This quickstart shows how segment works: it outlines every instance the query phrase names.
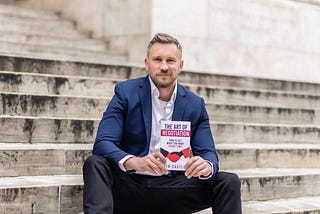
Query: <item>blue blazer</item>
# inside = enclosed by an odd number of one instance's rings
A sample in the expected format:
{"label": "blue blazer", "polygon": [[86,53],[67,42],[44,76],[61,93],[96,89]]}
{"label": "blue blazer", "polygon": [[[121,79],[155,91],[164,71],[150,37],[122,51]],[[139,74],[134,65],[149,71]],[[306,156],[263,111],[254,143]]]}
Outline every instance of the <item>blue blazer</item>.
{"label": "blue blazer", "polygon": [[[103,156],[112,161],[117,168],[118,162],[127,155],[133,155],[142,157],[148,155],[150,142],[152,118],[151,88],[148,76],[118,83],[115,87],[115,94],[104,113],[98,128],[97,134],[93,150],[93,154]],[[177,92],[172,119],[174,121],[191,121],[191,137],[190,142],[193,155],[198,155],[212,163],[214,167],[215,175],[218,170],[218,159],[214,144],[214,142],[210,128],[209,120],[203,99],[179,84],[177,84]]]}

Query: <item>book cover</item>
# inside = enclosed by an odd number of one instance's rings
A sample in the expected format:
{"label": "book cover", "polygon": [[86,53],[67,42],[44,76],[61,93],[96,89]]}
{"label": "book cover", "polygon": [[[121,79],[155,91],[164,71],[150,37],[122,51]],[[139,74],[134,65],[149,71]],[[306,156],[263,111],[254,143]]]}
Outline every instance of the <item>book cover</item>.
{"label": "book cover", "polygon": [[160,140],[160,151],[166,158],[166,167],[168,170],[183,171],[185,170],[185,166],[190,157],[190,145],[191,123],[188,121],[161,121]]}

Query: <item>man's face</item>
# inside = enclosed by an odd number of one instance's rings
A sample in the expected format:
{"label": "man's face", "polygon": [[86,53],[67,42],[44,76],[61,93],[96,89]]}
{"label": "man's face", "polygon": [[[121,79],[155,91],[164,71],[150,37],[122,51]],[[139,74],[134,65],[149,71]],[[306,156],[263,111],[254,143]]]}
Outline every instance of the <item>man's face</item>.
{"label": "man's face", "polygon": [[152,45],[149,51],[149,55],[145,59],[145,67],[154,83],[159,89],[164,88],[173,88],[176,80],[183,67],[183,60],[182,60],[177,47],[175,44],[168,44],[156,43]]}

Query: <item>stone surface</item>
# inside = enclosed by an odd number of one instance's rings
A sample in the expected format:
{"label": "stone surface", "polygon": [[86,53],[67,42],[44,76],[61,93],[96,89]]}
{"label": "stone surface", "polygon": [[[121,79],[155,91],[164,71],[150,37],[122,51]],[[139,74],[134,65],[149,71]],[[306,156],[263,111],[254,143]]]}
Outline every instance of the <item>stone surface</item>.
{"label": "stone surface", "polygon": [[12,56],[6,55],[2,55],[0,58],[0,67],[1,71],[25,72],[50,74],[58,75],[77,76],[95,77],[123,79],[127,79],[131,77],[136,75],[140,76],[146,73],[140,68],[135,66],[121,65],[114,62],[109,62],[106,55],[106,62],[100,64],[96,63],[74,61],[68,60],[55,60],[48,58],[44,57],[32,58],[32,56],[24,57]]}
{"label": "stone surface", "polygon": [[0,178],[0,201],[1,199],[0,209],[6,213],[78,213],[82,211],[82,180],[82,176],[31,176],[27,177]]}
{"label": "stone surface", "polygon": [[66,174],[82,174],[82,166],[85,159],[92,154],[92,144],[20,144],[12,144],[0,143],[0,163],[1,167],[0,172],[0,177],[13,176],[57,175]]}
{"label": "stone surface", "polygon": [[[17,3],[34,8],[61,11],[64,16],[73,18],[79,22],[80,29],[93,32],[96,37],[103,37],[108,40],[110,49],[115,53],[128,55],[130,62],[142,64],[147,43],[155,32],[168,32],[179,38],[184,48],[185,67],[190,70],[212,73],[239,75],[319,82],[320,76],[316,71],[320,68],[319,53],[320,42],[318,41],[319,33],[314,27],[319,25],[319,2],[315,0],[273,0],[268,2],[247,0],[239,2],[235,0],[225,1],[221,0],[213,1],[203,0],[195,2],[191,0],[185,0],[182,5],[181,0],[169,1],[152,1],[140,0],[134,3],[130,2],[94,0],[94,5],[80,0],[82,7],[75,7],[78,2],[70,1],[58,1],[53,4],[45,3],[41,1],[28,0]],[[163,10],[163,5],[171,5],[171,10]],[[95,16],[90,16],[94,10]],[[193,14],[193,16],[186,16],[186,14]]]}
{"label": "stone surface", "polygon": [[114,92],[114,85],[121,80],[117,79],[95,78],[74,76],[48,75],[40,74],[1,72],[0,75],[0,88],[2,92],[16,92],[28,94],[53,95],[67,95],[78,96],[105,97],[111,97]]}
{"label": "stone surface", "polygon": [[[252,214],[252,210],[256,210],[257,213],[271,211],[275,213],[289,212],[300,208],[304,210],[315,210],[319,209],[319,197],[311,195],[318,191],[319,184],[313,183],[319,178],[320,170],[300,169],[298,173],[296,169],[269,169],[257,170],[253,169],[251,170],[236,171],[240,176],[242,184],[242,193],[244,213]],[[1,204],[2,208],[11,211],[29,211],[33,202],[38,199],[33,207],[41,211],[40,204],[45,204],[46,200],[52,200],[48,202],[52,208],[48,207],[48,211],[54,212],[60,200],[61,211],[69,212],[81,212],[82,203],[81,196],[83,190],[82,176],[73,175],[75,176],[34,176],[10,178],[0,178],[0,184],[2,186],[2,199],[6,197],[6,201],[11,201],[10,207],[5,203]],[[29,194],[32,191],[34,196],[25,198],[24,203],[18,202],[18,195],[23,197],[23,193]],[[260,199],[261,200],[270,198],[274,199],[267,202],[247,202],[249,199],[254,200]],[[288,208],[280,207],[281,204],[289,205],[300,199],[300,202]],[[290,199],[284,199],[276,200],[276,198],[283,197],[285,195]],[[209,209],[198,213],[201,214],[208,213]],[[40,197],[35,199],[35,193],[39,194]],[[274,206],[264,207],[268,204],[275,204]],[[41,195],[42,191],[46,192],[46,196]],[[299,195],[305,195],[301,199]]]}
{"label": "stone surface", "polygon": [[320,129],[319,125],[313,125],[305,124],[307,125],[291,124],[282,124],[258,123],[227,122],[220,122],[216,121],[211,123],[211,129],[217,143],[269,143],[273,144],[278,143],[311,143],[318,144],[320,141],[320,134],[319,136]]}
{"label": "stone surface", "polygon": [[[1,167],[0,172],[0,177],[11,176],[49,175],[72,174],[82,174],[82,164],[87,157],[92,154],[92,144],[49,144],[39,143],[33,144],[9,143],[0,143],[0,163]],[[320,146],[316,144],[230,144],[217,144],[216,146],[219,157],[221,170],[231,170],[253,168],[294,168],[298,169],[307,166],[315,169],[319,168],[320,154]]]}
{"label": "stone surface", "polygon": [[[26,116],[49,117],[60,117],[83,118],[100,118],[110,100],[103,97],[95,98],[97,97],[74,97],[68,96],[46,95],[29,95],[18,93],[0,93],[0,113],[4,115],[8,115],[12,116],[15,115]],[[75,108],[78,111],[74,111]]]}
{"label": "stone surface", "polygon": [[[100,119],[113,94],[113,86],[116,81],[110,81],[109,85],[113,85],[104,89],[108,81],[94,80],[79,78],[67,79],[59,77],[41,77],[37,76],[27,77],[20,75],[4,75],[0,73],[0,78],[8,78],[5,84],[0,79],[0,88],[4,91],[11,91],[10,93],[0,92],[0,112],[4,115],[34,116],[45,117],[51,116],[60,117],[85,118],[95,118]],[[304,109],[284,108],[257,106],[215,104],[211,102],[206,102],[206,106],[210,119],[214,121],[237,122],[258,122],[263,121],[267,123],[315,124],[319,124],[320,119],[319,111],[312,109]],[[21,81],[21,84],[11,84],[15,81]],[[40,92],[42,95],[34,95]],[[103,96],[104,92],[108,96]],[[77,95],[81,92],[81,96]],[[73,111],[76,107],[77,111]],[[29,86],[31,83],[33,87]]]}
{"label": "stone surface", "polygon": [[1,142],[10,143],[55,143],[92,143],[96,134],[97,128],[99,123],[99,119],[69,119],[53,117],[44,117],[40,118],[36,117],[8,117],[0,114],[0,132],[2,137]]}
{"label": "stone surface", "polygon": [[220,164],[220,168],[223,170],[236,169],[259,168],[297,168],[297,169],[306,167],[315,169],[319,168],[320,156],[320,144],[256,144],[217,144],[216,148],[218,152]]}
{"label": "stone surface", "polygon": [[[84,34],[72,38],[73,42],[65,45],[64,41],[70,41],[70,37],[58,40],[63,35],[46,37],[47,45],[42,45],[44,31],[39,31],[40,24],[47,22],[47,29],[58,27],[62,17],[46,16],[41,20],[34,12],[21,12],[21,18],[17,12],[6,12],[0,5],[0,17],[5,16],[2,21],[3,27],[9,28],[8,21],[19,27],[12,26],[11,37],[1,33],[0,40],[3,44],[0,59],[0,143],[0,209],[8,213],[82,213],[82,181],[81,170],[83,162],[92,152],[92,145],[101,116],[113,93],[114,86],[117,82],[146,74],[141,65],[120,64],[116,55],[90,55],[97,43],[91,39],[79,40]],[[196,93],[204,97],[210,118],[210,122],[220,160],[220,169],[236,172],[241,178],[244,213],[316,213],[320,208],[313,205],[319,201],[320,159],[319,103],[320,84],[235,76],[204,74],[198,70],[194,72],[183,72],[178,79]],[[219,43],[210,40],[199,55],[208,53],[208,48],[218,47],[210,57],[214,57],[209,63],[215,63],[223,57],[228,62],[232,56],[235,63],[227,66],[235,66],[241,70],[243,63],[251,63],[239,57],[239,49],[247,51],[249,47],[258,54],[247,59],[254,59],[264,55],[259,52],[263,46],[265,37],[261,36],[261,41],[243,37],[236,37],[233,44],[228,43],[233,39],[225,35]],[[197,3],[201,10],[195,11],[196,19],[188,17],[186,19],[199,21],[209,16],[219,18],[213,21],[203,22],[191,31],[191,21],[183,33],[194,35],[192,43],[202,45],[204,40],[198,40],[197,34],[205,34],[217,38],[227,31],[237,30],[237,35],[250,30],[236,26],[223,27],[216,35],[206,30],[206,26],[220,22],[224,23],[226,5],[231,8],[236,7],[230,2],[218,1],[214,3],[202,0]],[[287,3],[274,4],[276,0],[265,3],[246,0],[237,5],[252,6],[251,10],[243,10],[240,6],[228,12],[238,12],[239,20],[234,24],[241,23],[248,13],[254,17],[260,13],[254,9],[259,8],[266,13],[258,20],[250,20],[254,22],[261,22],[263,28],[270,24],[265,22],[270,8],[278,8],[276,12],[286,11]],[[138,47],[147,36],[137,28],[140,35],[136,37],[131,37],[129,49]],[[143,11],[154,3],[148,1],[141,10],[141,16],[134,16],[130,26],[140,23],[135,21],[144,16]],[[118,40],[119,44],[109,43],[109,48],[128,44],[123,42],[128,35],[121,35]],[[72,23],[63,21],[61,31],[65,29],[76,32]],[[229,46],[233,48],[227,55],[215,55]],[[109,6],[116,10],[115,5],[125,5],[125,2],[110,2]],[[283,29],[274,23],[275,35],[279,35]],[[180,10],[187,12],[187,5],[195,4],[188,0]],[[287,12],[270,20],[280,20],[291,12]],[[299,200],[304,200],[308,203],[297,203],[295,207],[289,204]],[[271,47],[270,52],[275,57],[279,56],[274,52],[278,47]],[[278,45],[284,46],[293,42],[289,39]],[[79,54],[77,50],[93,47]],[[152,10],[151,16],[158,13],[158,10]],[[178,22],[181,18],[177,12],[178,17],[173,21]],[[309,13],[308,18],[313,17],[315,13]],[[247,42],[245,47],[237,43]],[[199,213],[211,213],[208,209]],[[69,46],[62,50],[58,46]],[[222,66],[220,71],[224,72],[226,67]],[[185,44],[186,34],[181,41]],[[176,1],[170,1],[170,5],[174,5]],[[85,42],[78,48],[80,41]],[[256,42],[252,47],[249,42]],[[258,76],[262,69],[256,71]],[[64,6],[68,3],[60,1]],[[145,50],[140,48],[137,52]],[[309,47],[303,47],[307,51]]]}
{"label": "stone surface", "polygon": [[214,101],[215,103],[236,104],[247,103],[245,104],[252,105],[266,106],[281,107],[314,108],[319,109],[320,105],[320,96],[317,94],[313,94],[300,92],[291,92],[272,90],[257,89],[237,88],[230,87],[208,86],[190,85],[186,85],[190,90],[194,91],[208,101]]}

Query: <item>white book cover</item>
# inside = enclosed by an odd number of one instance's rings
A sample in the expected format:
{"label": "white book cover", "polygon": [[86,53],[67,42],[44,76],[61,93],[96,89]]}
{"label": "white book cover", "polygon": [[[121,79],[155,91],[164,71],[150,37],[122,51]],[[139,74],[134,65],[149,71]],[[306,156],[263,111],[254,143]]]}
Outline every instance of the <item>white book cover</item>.
{"label": "white book cover", "polygon": [[185,170],[185,166],[190,157],[190,145],[191,123],[188,121],[161,121],[160,140],[160,151],[166,158],[166,167],[168,170],[183,171]]}

